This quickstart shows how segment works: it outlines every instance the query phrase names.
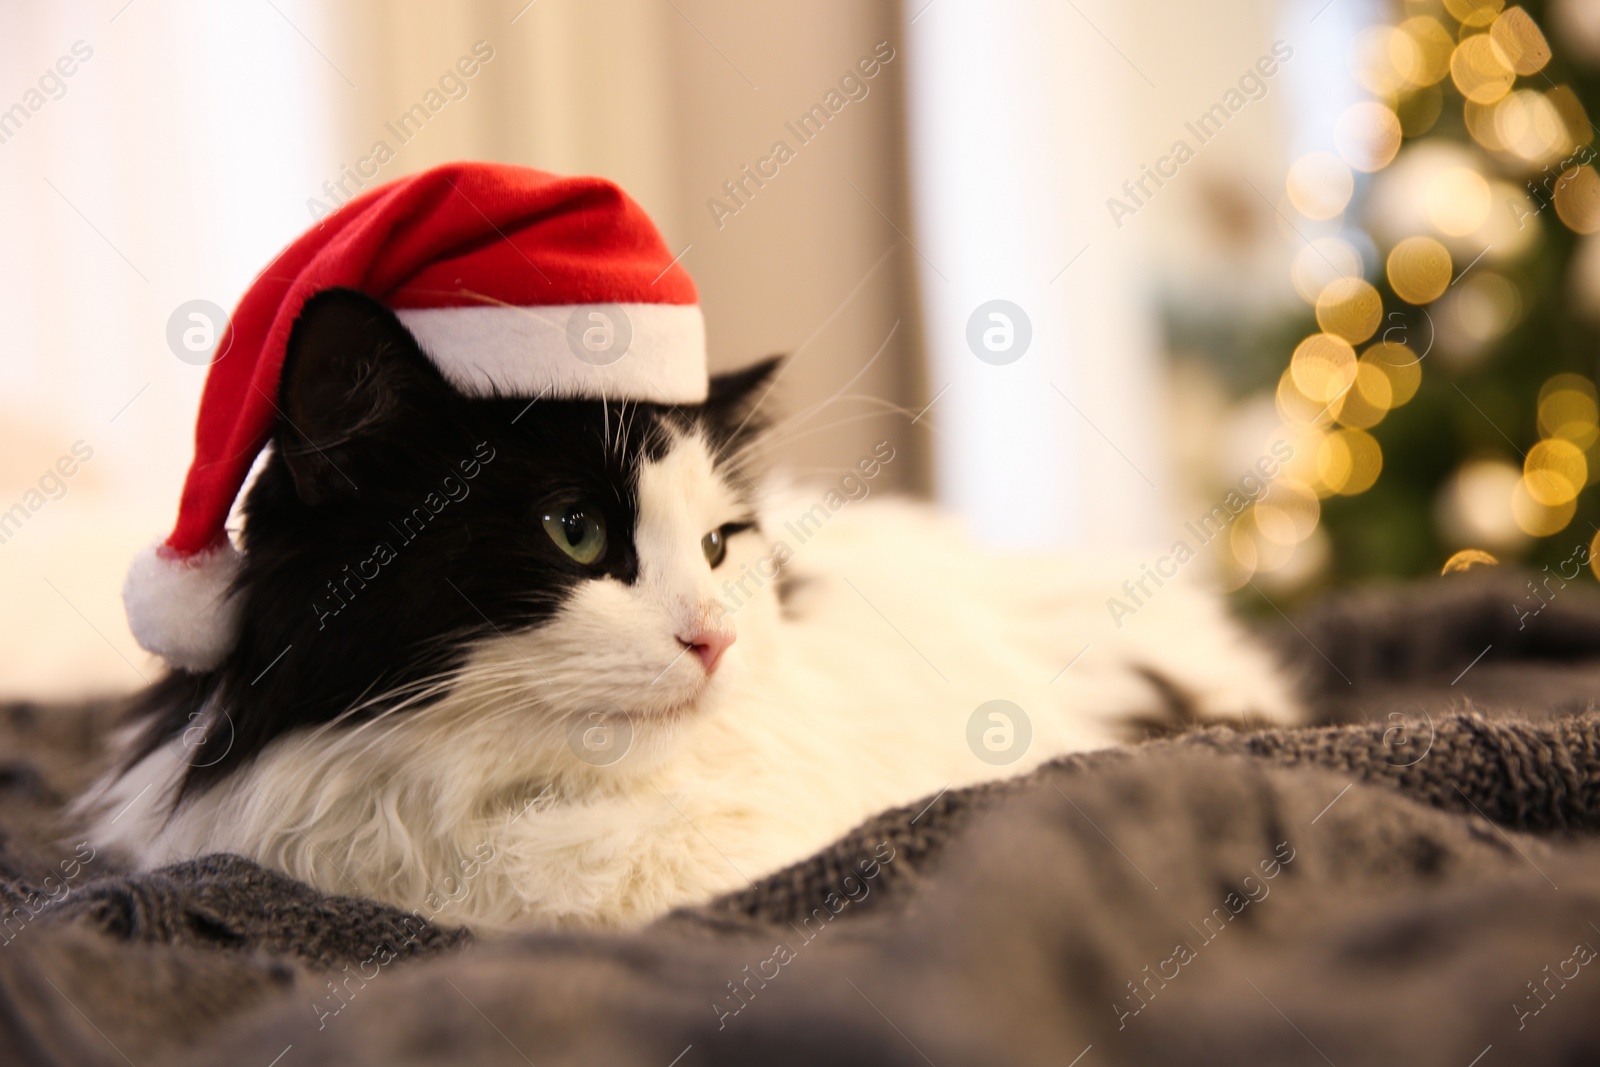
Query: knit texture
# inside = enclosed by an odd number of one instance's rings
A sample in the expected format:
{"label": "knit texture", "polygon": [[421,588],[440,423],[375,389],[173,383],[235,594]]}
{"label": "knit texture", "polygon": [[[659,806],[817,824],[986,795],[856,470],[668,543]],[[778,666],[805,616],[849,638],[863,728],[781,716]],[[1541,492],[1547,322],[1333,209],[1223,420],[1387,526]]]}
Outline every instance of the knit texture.
{"label": "knit texture", "polygon": [[1600,717],[1600,599],[1571,589],[1523,629],[1513,609],[1521,579],[1492,577],[1354,594],[1325,601],[1274,637],[1323,726],[1253,731],[1211,727],[1136,747],[1067,757],[1017,780],[946,792],[877,816],[817,855],[707,905],[682,909],[637,933],[478,939],[371,901],[322,893],[237,857],[213,856],[138,875],[111,869],[109,856],[82,860],[62,805],[98,772],[111,706],[0,708],[0,1063],[63,1064],[270,1062],[290,1045],[295,1064],[572,1063],[692,1063],[1065,1064],[1091,1046],[1096,1063],[1296,1062],[1466,1064],[1492,1044],[1500,1062],[1600,1062],[1600,1030],[1575,946],[1600,941]]}

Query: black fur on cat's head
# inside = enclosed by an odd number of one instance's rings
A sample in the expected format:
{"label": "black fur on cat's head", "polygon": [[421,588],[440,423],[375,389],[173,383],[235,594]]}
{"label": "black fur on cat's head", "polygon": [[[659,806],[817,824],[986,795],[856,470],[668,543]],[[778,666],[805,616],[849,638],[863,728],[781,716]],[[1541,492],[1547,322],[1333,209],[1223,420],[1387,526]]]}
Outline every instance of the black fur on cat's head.
{"label": "black fur on cat's head", "polygon": [[[697,405],[465,396],[448,383],[393,312],[361,293],[334,288],[307,301],[290,336],[277,403],[280,419],[269,453],[244,502],[244,563],[232,594],[241,619],[237,645],[217,669],[201,673],[172,672],[139,697],[130,712],[146,729],[129,765],[165,744],[183,744],[187,768],[176,797],[215,785],[287,733],[346,717],[353,722],[399,706],[422,707],[437,695],[430,683],[458,667],[470,646],[487,638],[536,628],[551,617],[580,583],[602,574],[632,584],[640,566],[634,544],[638,466],[659,458],[677,432],[699,431],[709,444],[730,485],[749,487],[736,458],[763,426],[756,407],[780,360],[774,358],[712,380],[708,400]],[[563,551],[542,526],[543,517],[579,499],[599,504],[610,536],[604,556],[585,566]],[[756,521],[747,492],[741,521],[729,524],[730,535]]]}

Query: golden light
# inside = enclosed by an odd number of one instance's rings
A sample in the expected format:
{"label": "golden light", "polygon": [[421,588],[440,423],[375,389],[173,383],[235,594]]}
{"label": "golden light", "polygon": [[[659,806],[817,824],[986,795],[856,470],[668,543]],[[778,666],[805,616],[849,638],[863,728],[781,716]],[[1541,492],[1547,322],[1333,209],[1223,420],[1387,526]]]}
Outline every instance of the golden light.
{"label": "golden light", "polygon": [[1278,570],[1287,564],[1294,554],[1294,544],[1283,544],[1265,536],[1259,524],[1259,505],[1240,515],[1233,523],[1230,531],[1229,546],[1236,558],[1243,564],[1248,560],[1252,570],[1257,573],[1266,573]]}
{"label": "golden light", "polygon": [[1293,546],[1308,538],[1316,528],[1320,515],[1320,506],[1317,495],[1311,488],[1290,479],[1280,477],[1272,483],[1254,506],[1253,511],[1256,527],[1262,537],[1278,545]]}
{"label": "golden light", "polygon": [[[1361,364],[1381,368],[1387,380],[1389,389],[1389,408],[1395,408],[1402,406],[1411,400],[1419,387],[1422,375],[1420,359],[1405,345],[1394,342],[1379,342],[1366,350],[1361,357]],[[1367,379],[1358,372],[1356,387],[1361,390]]]}
{"label": "golden light", "polygon": [[1352,386],[1355,379],[1357,362],[1354,350],[1344,339],[1328,333],[1318,333],[1305,338],[1297,347],[1291,359],[1289,369],[1295,387],[1306,399],[1325,405],[1331,404]]}
{"label": "golden light", "polygon": [[1349,166],[1335,154],[1324,152],[1312,152],[1296,161],[1289,170],[1286,183],[1287,194],[1294,207],[1308,219],[1323,220],[1332,218],[1340,214],[1348,203],[1353,192],[1353,176]]}
{"label": "golden light", "polygon": [[1422,305],[1437,299],[1448,287],[1453,269],[1450,253],[1442,243],[1432,237],[1414,236],[1401,241],[1391,250],[1386,265],[1389,282],[1397,296],[1411,304]]}
{"label": "golden light", "polygon": [[1522,299],[1519,291],[1511,281],[1496,272],[1479,269],[1465,278],[1447,303],[1449,313],[1466,338],[1480,345],[1496,340],[1505,335],[1519,319],[1522,311]]}
{"label": "golden light", "polygon": [[1280,427],[1268,438],[1271,442],[1282,441],[1288,444],[1292,450],[1290,458],[1284,462],[1279,477],[1290,479],[1309,487],[1315,487],[1318,481],[1316,460],[1325,432],[1313,426],[1289,422]]}
{"label": "golden light", "polygon": [[1488,183],[1483,176],[1468,167],[1459,166],[1443,169],[1429,182],[1424,195],[1425,208],[1431,222],[1442,232],[1451,236],[1464,236],[1479,228],[1487,218],[1491,205],[1491,193]]}
{"label": "golden light", "polygon": [[1497,101],[1509,91],[1517,75],[1498,55],[1487,33],[1465,38],[1456,48],[1451,58],[1450,68],[1453,81],[1463,96],[1476,103],[1487,104]]}
{"label": "golden light", "polygon": [[1514,550],[1526,540],[1526,535],[1514,518],[1509,503],[1521,480],[1519,469],[1500,459],[1467,461],[1447,480],[1439,495],[1436,512],[1440,526],[1447,537],[1457,543],[1477,543],[1504,550]]}
{"label": "golden light", "polygon": [[1334,334],[1353,344],[1360,343],[1371,337],[1381,323],[1382,303],[1378,290],[1360,277],[1338,278],[1327,285],[1316,300],[1316,315],[1319,326],[1327,333]]}
{"label": "golden light", "polygon": [[1489,182],[1492,208],[1485,222],[1468,238],[1472,243],[1487,250],[1483,262],[1489,264],[1513,261],[1521,256],[1538,238],[1542,224],[1525,186],[1496,179]]}
{"label": "golden light", "polygon": [[1449,14],[1465,26],[1472,27],[1488,26],[1504,8],[1504,0],[1444,0],[1444,5]]}
{"label": "golden light", "polygon": [[1556,181],[1553,199],[1557,215],[1568,228],[1579,234],[1590,234],[1600,231],[1600,176],[1589,166],[1567,169]]}
{"label": "golden light", "polygon": [[1544,505],[1535,500],[1529,492],[1527,478],[1517,480],[1511,495],[1511,512],[1516,525],[1525,533],[1534,537],[1547,537],[1559,532],[1571,522],[1576,510],[1575,499],[1553,507]]}
{"label": "golden light", "polygon": [[1527,76],[1537,73],[1550,61],[1551,51],[1545,37],[1532,17],[1520,7],[1513,7],[1506,10],[1496,18],[1490,29],[1489,38],[1498,58],[1518,75]]}
{"label": "golden light", "polygon": [[1508,151],[1532,162],[1554,161],[1573,146],[1566,124],[1556,107],[1545,95],[1535,90],[1525,89],[1510,93],[1492,108],[1492,125],[1495,138],[1503,151]]}
{"label": "golden light", "polygon": [[1573,392],[1585,397],[1592,403],[1597,400],[1597,389],[1595,383],[1589,378],[1583,375],[1574,373],[1560,373],[1551,377],[1542,385],[1538,395],[1541,408],[1548,399],[1558,393]]}
{"label": "golden light", "polygon": [[1485,551],[1477,549],[1463,549],[1451,555],[1442,568],[1441,575],[1458,572],[1464,572],[1476,565],[1497,565],[1499,561],[1496,557]]}
{"label": "golden light", "polygon": [[1545,95],[1565,123],[1570,141],[1575,144],[1588,144],[1593,134],[1585,109],[1575,93],[1567,85],[1560,85],[1548,90]]}
{"label": "golden light", "polygon": [[1254,539],[1250,536],[1254,518],[1247,512],[1234,521],[1229,530],[1227,545],[1229,552],[1238,569],[1244,572],[1246,579],[1258,569],[1259,557]]}
{"label": "golden light", "polygon": [[1455,47],[1455,40],[1442,24],[1430,16],[1416,16],[1405,20],[1398,27],[1398,34],[1388,39],[1390,63],[1409,84],[1420,87],[1432,86],[1442,80],[1450,71],[1450,57]]}
{"label": "golden light", "polygon": [[1363,101],[1352,105],[1345,110],[1336,122],[1334,132],[1335,145],[1339,154],[1351,167],[1364,172],[1375,172],[1388,165],[1397,153],[1402,139],[1400,119],[1387,105],[1374,101]]}
{"label": "golden light", "polygon": [[1479,145],[1490,152],[1505,153],[1511,151],[1502,139],[1496,124],[1496,115],[1499,105],[1504,100],[1489,104],[1479,104],[1469,100],[1464,103],[1463,110],[1464,123],[1469,134]]}
{"label": "golden light", "polygon": [[1375,96],[1384,97],[1392,95],[1411,83],[1410,71],[1418,68],[1424,63],[1419,44],[1408,35],[1389,25],[1372,25],[1360,31],[1353,44],[1353,75],[1358,83]]}
{"label": "golden light", "polygon": [[1295,384],[1292,369],[1286,369],[1280,377],[1275,396],[1276,410],[1285,423],[1297,426],[1308,426],[1324,421],[1331,409],[1327,401],[1319,402],[1305,396]]}
{"label": "golden light", "polygon": [[1313,530],[1310,536],[1295,546],[1283,566],[1263,576],[1263,582],[1273,588],[1286,591],[1304,586],[1309,581],[1326,570],[1332,553],[1329,539],[1324,529],[1320,526]]}
{"label": "golden light", "polygon": [[1318,453],[1318,474],[1321,481],[1331,492],[1343,495],[1356,495],[1369,489],[1376,481],[1382,469],[1382,452],[1377,442],[1371,435],[1360,429],[1342,428],[1325,437]]}
{"label": "golden light", "polygon": [[1363,263],[1359,252],[1348,242],[1336,237],[1322,237],[1300,247],[1291,264],[1291,280],[1297,292],[1309,304],[1314,305],[1325,287],[1341,277],[1359,277],[1363,272]]}
{"label": "golden light", "polygon": [[1589,560],[1591,569],[1597,578],[1600,578],[1600,532],[1597,532],[1590,544]]}
{"label": "golden light", "polygon": [[1396,111],[1404,136],[1414,138],[1422,135],[1432,128],[1442,112],[1443,94],[1439,86],[1433,85],[1403,94],[1397,100]]}
{"label": "golden light", "polygon": [[1540,440],[1530,449],[1525,462],[1524,479],[1528,495],[1536,502],[1548,508],[1557,508],[1572,502],[1587,482],[1588,470],[1583,451],[1570,441],[1558,438]]}
{"label": "golden light", "polygon": [[1541,389],[1538,402],[1538,427],[1543,436],[1571,441],[1579,449],[1588,450],[1600,437],[1600,407],[1597,403],[1595,386],[1585,377],[1573,373],[1553,376]]}
{"label": "golden light", "polygon": [[1363,360],[1358,362],[1354,386],[1341,397],[1334,409],[1335,417],[1341,425],[1359,429],[1369,429],[1379,423],[1393,406],[1393,389],[1389,378],[1384,369],[1374,363]]}

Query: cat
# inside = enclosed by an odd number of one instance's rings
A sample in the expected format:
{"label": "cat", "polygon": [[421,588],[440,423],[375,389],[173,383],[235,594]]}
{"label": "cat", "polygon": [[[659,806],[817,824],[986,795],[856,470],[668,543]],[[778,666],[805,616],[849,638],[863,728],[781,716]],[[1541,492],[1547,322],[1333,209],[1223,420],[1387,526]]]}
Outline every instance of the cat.
{"label": "cat", "polygon": [[1120,628],[1104,612],[1124,573],[1106,560],[986,555],[927,506],[872,496],[871,482],[898,454],[885,440],[836,486],[815,492],[761,488],[752,467],[770,430],[760,409],[779,362],[713,377],[708,400],[695,405],[463,396],[450,387],[394,312],[353,290],[329,290],[309,300],[292,331],[277,403],[283,418],[243,506],[244,565],[234,587],[243,617],[237,646],[216,670],[170,673],[134,700],[116,768],[85,803],[96,844],[120,849],[144,868],[212,852],[235,852],[331,892],[367,896],[485,932],[547,927],[628,927],[754,881],[821,848],[876,812],[974,782],[1021,773],[1055,756],[1135,739],[1157,719],[1294,722],[1299,714],[1289,681],[1212,595],[1171,580]]}

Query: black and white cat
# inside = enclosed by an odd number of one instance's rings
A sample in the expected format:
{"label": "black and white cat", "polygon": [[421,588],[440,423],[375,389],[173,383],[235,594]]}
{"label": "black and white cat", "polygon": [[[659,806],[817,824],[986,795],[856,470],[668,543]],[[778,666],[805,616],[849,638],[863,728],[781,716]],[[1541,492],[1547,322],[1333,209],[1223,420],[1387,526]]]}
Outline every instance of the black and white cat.
{"label": "black and white cat", "polygon": [[[97,843],[125,848],[144,867],[220,850],[241,854],[334,892],[361,894],[489,931],[555,925],[629,925],[744,884],[815,851],[880,809],[1134,737],[1176,692],[1203,718],[1291,720],[1297,711],[1286,681],[1210,595],[1169,581],[1123,629],[1110,626],[1104,605],[1125,574],[1106,561],[988,556],[967,545],[954,524],[910,503],[757,492],[740,466],[761,444],[757,404],[776,362],[716,378],[704,405],[467,398],[448,385],[392,311],[351,290],[331,290],[307,303],[290,341],[278,403],[284,418],[244,506],[241,634],[232,653],[214,671],[171,673],[138,698],[122,766],[90,801]],[[975,720],[981,705],[999,698],[1022,710]],[[895,455],[887,441],[861,467],[869,475]]]}

